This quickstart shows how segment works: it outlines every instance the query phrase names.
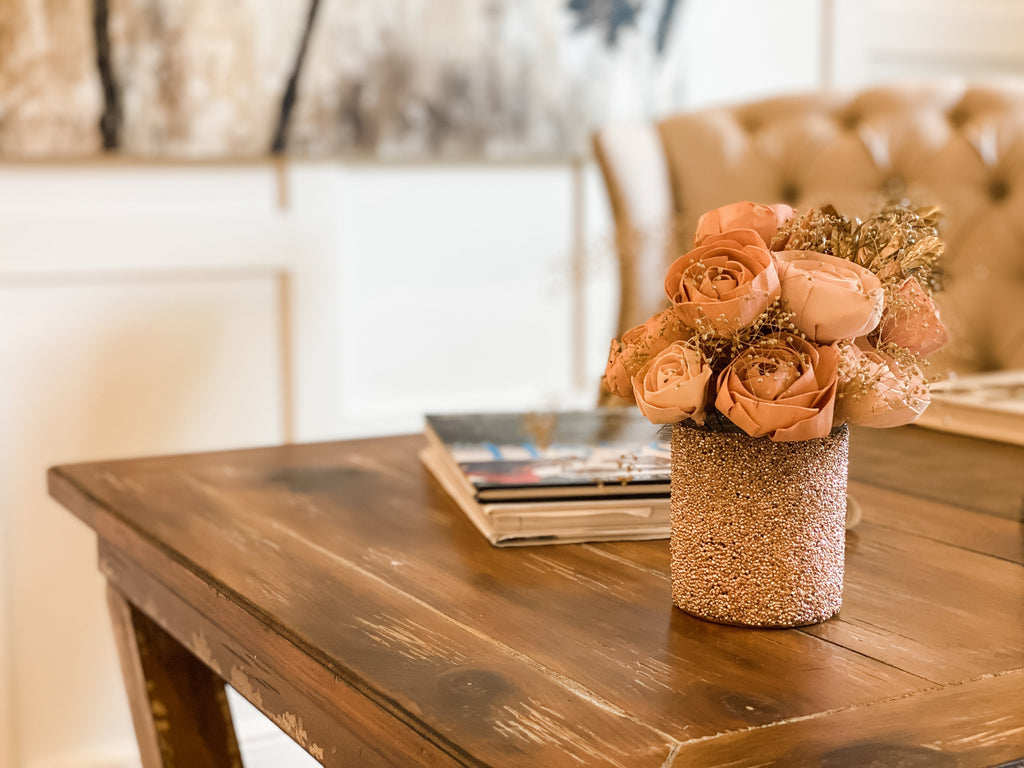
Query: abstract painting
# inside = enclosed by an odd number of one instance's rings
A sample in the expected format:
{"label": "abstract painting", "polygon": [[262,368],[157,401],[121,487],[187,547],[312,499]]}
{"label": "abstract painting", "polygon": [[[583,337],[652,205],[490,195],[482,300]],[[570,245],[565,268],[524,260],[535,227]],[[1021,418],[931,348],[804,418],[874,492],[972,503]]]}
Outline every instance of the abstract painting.
{"label": "abstract painting", "polygon": [[141,158],[247,158],[277,153],[312,158],[359,156],[386,158],[539,158],[572,156],[583,151],[593,127],[612,120],[648,117],[679,106],[684,98],[679,36],[683,0],[198,0],[0,0],[0,158],[70,158],[112,153]]}

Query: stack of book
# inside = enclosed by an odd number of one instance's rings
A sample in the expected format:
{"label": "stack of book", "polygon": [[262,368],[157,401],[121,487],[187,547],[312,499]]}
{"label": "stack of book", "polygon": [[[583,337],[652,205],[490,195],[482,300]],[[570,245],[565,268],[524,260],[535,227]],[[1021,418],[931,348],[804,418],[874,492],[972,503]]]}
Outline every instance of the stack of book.
{"label": "stack of book", "polygon": [[429,444],[419,455],[427,468],[488,541],[495,546],[667,538],[669,534],[670,438],[632,409],[600,409],[559,413],[427,415],[425,431]]}
{"label": "stack of book", "polygon": [[1024,446],[1024,370],[1008,370],[997,372],[958,376],[931,385],[931,403],[915,424],[920,426]]}

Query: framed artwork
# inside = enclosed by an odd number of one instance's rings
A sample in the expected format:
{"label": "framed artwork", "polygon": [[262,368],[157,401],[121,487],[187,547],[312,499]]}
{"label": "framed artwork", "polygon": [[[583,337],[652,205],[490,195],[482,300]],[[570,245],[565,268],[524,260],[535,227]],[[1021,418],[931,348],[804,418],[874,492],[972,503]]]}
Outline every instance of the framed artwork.
{"label": "framed artwork", "polygon": [[683,104],[679,32],[683,0],[186,0],[5,0],[0,6],[0,158],[63,158],[115,153],[130,157],[191,159],[246,158],[279,153],[308,158],[334,157],[515,159],[569,157],[585,151],[590,132],[598,124],[617,119],[644,118]]}

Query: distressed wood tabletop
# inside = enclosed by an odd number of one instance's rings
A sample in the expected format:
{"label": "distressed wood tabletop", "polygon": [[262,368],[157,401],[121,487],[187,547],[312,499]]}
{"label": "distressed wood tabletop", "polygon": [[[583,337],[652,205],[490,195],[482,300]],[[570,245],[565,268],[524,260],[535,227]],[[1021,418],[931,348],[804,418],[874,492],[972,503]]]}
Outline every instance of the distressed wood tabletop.
{"label": "distressed wood tabletop", "polygon": [[423,438],[411,436],[62,466],[49,471],[50,493],[95,530],[128,692],[145,766],[239,766],[241,762],[223,690],[225,680],[326,766],[619,766],[992,766],[1024,758],[1024,449],[910,427],[852,433],[850,491],[862,504],[865,520],[848,535],[844,604],[838,618],[800,630],[754,630],[712,624],[688,616],[671,605],[667,541],[495,549],[485,542],[417,460]]}

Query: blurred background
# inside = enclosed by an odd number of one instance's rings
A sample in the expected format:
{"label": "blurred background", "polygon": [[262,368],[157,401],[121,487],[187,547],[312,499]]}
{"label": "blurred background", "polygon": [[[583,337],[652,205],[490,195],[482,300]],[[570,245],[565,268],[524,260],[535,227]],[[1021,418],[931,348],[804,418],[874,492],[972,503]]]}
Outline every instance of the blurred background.
{"label": "blurred background", "polygon": [[[139,765],[90,531],[46,496],[45,470],[56,463],[421,430],[424,412],[587,407],[593,405],[615,319],[617,290],[609,213],[588,143],[595,126],[784,93],[911,79],[1024,74],[1024,6],[1013,0],[332,0],[0,0],[0,768],[126,768]],[[234,698],[247,766],[286,766],[312,763],[252,709]]]}

